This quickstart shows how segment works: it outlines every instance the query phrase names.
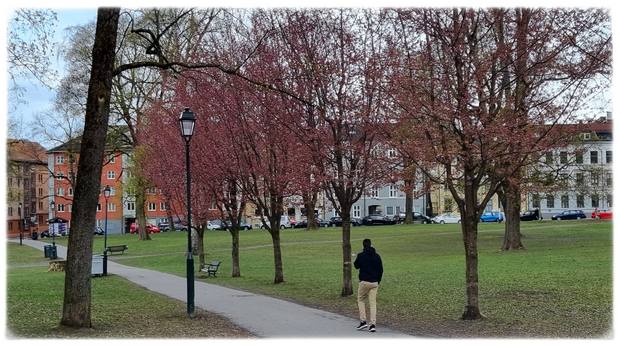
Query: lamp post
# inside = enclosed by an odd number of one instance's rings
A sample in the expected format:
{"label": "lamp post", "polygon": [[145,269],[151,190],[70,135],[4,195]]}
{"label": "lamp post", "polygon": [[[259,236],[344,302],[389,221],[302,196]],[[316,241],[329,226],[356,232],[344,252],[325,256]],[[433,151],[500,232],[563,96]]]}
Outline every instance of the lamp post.
{"label": "lamp post", "polygon": [[53,245],[55,248],[55,224],[56,226],[55,217],[55,203],[56,202],[52,201],[50,203],[50,208],[52,212],[52,222],[53,220],[52,227],[52,235]]}
{"label": "lamp post", "polygon": [[194,313],[194,263],[192,253],[192,248],[191,235],[192,231],[191,220],[191,182],[190,159],[190,154],[189,154],[191,138],[193,134],[195,123],[195,115],[190,109],[186,107],[179,118],[181,134],[185,142],[186,170],[187,217],[188,229],[187,260],[186,259],[187,271],[187,312],[189,317],[192,318]]}
{"label": "lamp post", "polygon": [[23,239],[23,229],[24,227],[22,219],[22,204],[23,203],[19,202],[18,207],[19,224],[20,234],[20,246],[22,245]]}
{"label": "lamp post", "polygon": [[103,264],[103,276],[107,276],[107,263],[108,265],[107,256],[107,234],[108,212],[108,199],[111,193],[111,189],[109,185],[106,185],[106,186],[103,191],[104,192],[105,204],[106,204],[105,211],[104,235],[104,241]]}

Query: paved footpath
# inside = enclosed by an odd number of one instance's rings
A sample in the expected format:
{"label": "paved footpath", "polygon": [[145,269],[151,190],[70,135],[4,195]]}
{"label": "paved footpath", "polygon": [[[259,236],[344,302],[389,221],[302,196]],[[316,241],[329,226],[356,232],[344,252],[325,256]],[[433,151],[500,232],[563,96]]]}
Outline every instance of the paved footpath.
{"label": "paved footpath", "polygon": [[[260,337],[371,337],[375,338],[398,337],[412,337],[409,335],[385,328],[379,324],[376,333],[370,333],[366,331],[357,331],[355,328],[360,321],[348,317],[308,307],[283,300],[197,281],[195,285],[195,303],[196,307],[224,316],[239,326]],[[184,302],[186,301],[186,278],[157,271],[127,266],[108,261],[108,272],[125,278],[147,289]],[[43,250],[43,246],[49,244],[28,239],[23,241],[25,245]],[[57,245],[59,257],[66,258],[66,247]]]}

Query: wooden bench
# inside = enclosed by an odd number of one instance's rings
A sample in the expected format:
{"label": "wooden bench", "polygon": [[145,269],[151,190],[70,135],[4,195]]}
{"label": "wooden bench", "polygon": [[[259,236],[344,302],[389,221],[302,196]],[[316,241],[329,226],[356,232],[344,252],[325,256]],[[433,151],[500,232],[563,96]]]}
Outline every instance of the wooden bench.
{"label": "wooden bench", "polygon": [[112,246],[108,246],[106,249],[107,252],[112,253],[117,252],[121,252],[121,254],[124,254],[124,251],[128,249],[128,246],[126,245],[114,245]]}
{"label": "wooden bench", "polygon": [[206,272],[208,277],[211,276],[217,277],[216,276],[216,274],[221,263],[221,261],[217,261],[216,259],[216,261],[212,261],[212,262],[205,266],[201,269],[202,272]]}

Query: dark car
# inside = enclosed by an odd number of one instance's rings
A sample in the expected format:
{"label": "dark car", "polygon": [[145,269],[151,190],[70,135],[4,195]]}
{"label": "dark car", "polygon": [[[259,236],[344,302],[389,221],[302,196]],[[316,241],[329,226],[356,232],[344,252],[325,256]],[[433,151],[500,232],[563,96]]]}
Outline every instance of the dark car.
{"label": "dark car", "polygon": [[586,216],[582,210],[567,210],[560,213],[556,214],[552,216],[552,220],[577,220],[584,219],[587,217]]}
{"label": "dark car", "polygon": [[355,218],[351,218],[351,225],[354,226],[361,226],[363,225],[362,220],[363,219],[359,218],[353,217]]}
{"label": "dark car", "polygon": [[[292,227],[295,228],[307,228],[308,224],[307,220],[303,220],[296,222],[296,224]],[[317,218],[316,221],[317,226],[320,227],[326,227],[330,226],[330,222]]]}
{"label": "dark car", "polygon": [[528,221],[541,220],[543,219],[538,208],[533,210],[529,210],[521,214],[520,219],[522,221]]}
{"label": "dark car", "polygon": [[[240,221],[239,228],[241,230],[248,230],[252,229],[252,225],[246,223],[242,221],[241,223]],[[224,229],[229,230],[232,225],[233,224],[229,221],[224,221],[223,223]]]}
{"label": "dark car", "polygon": [[100,227],[95,227],[94,234],[97,235],[103,235],[105,234],[104,230]]}
{"label": "dark car", "polygon": [[391,225],[396,223],[395,219],[391,217],[385,216],[379,214],[375,214],[373,215],[369,215],[363,218],[362,220],[362,224],[365,225]]}
{"label": "dark car", "polygon": [[[333,226],[337,227],[341,227],[342,225],[342,218],[338,216],[330,218],[329,222],[329,226],[333,227]],[[359,218],[351,217],[350,222],[351,226],[358,226],[362,225],[362,220]]]}
{"label": "dark car", "polygon": [[[413,212],[412,220],[414,224],[431,224],[432,222],[431,218],[425,215],[418,212]],[[396,219],[397,223],[403,223],[405,220],[406,213],[401,213],[394,217]]]}

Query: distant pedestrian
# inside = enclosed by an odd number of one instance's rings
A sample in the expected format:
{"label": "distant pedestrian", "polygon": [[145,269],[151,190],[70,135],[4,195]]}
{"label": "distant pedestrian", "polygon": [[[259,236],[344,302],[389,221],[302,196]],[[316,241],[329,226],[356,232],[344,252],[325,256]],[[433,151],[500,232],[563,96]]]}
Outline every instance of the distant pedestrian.
{"label": "distant pedestrian", "polygon": [[[381,257],[377,254],[375,250],[371,245],[371,239],[363,239],[363,251],[357,255],[354,263],[354,267],[359,270],[359,280],[358,295],[357,299],[360,317],[360,323],[357,329],[361,330],[368,328],[370,332],[376,332],[376,298],[378,289],[383,273],[383,269]],[[366,300],[368,300],[371,320],[367,321],[366,314]]]}

